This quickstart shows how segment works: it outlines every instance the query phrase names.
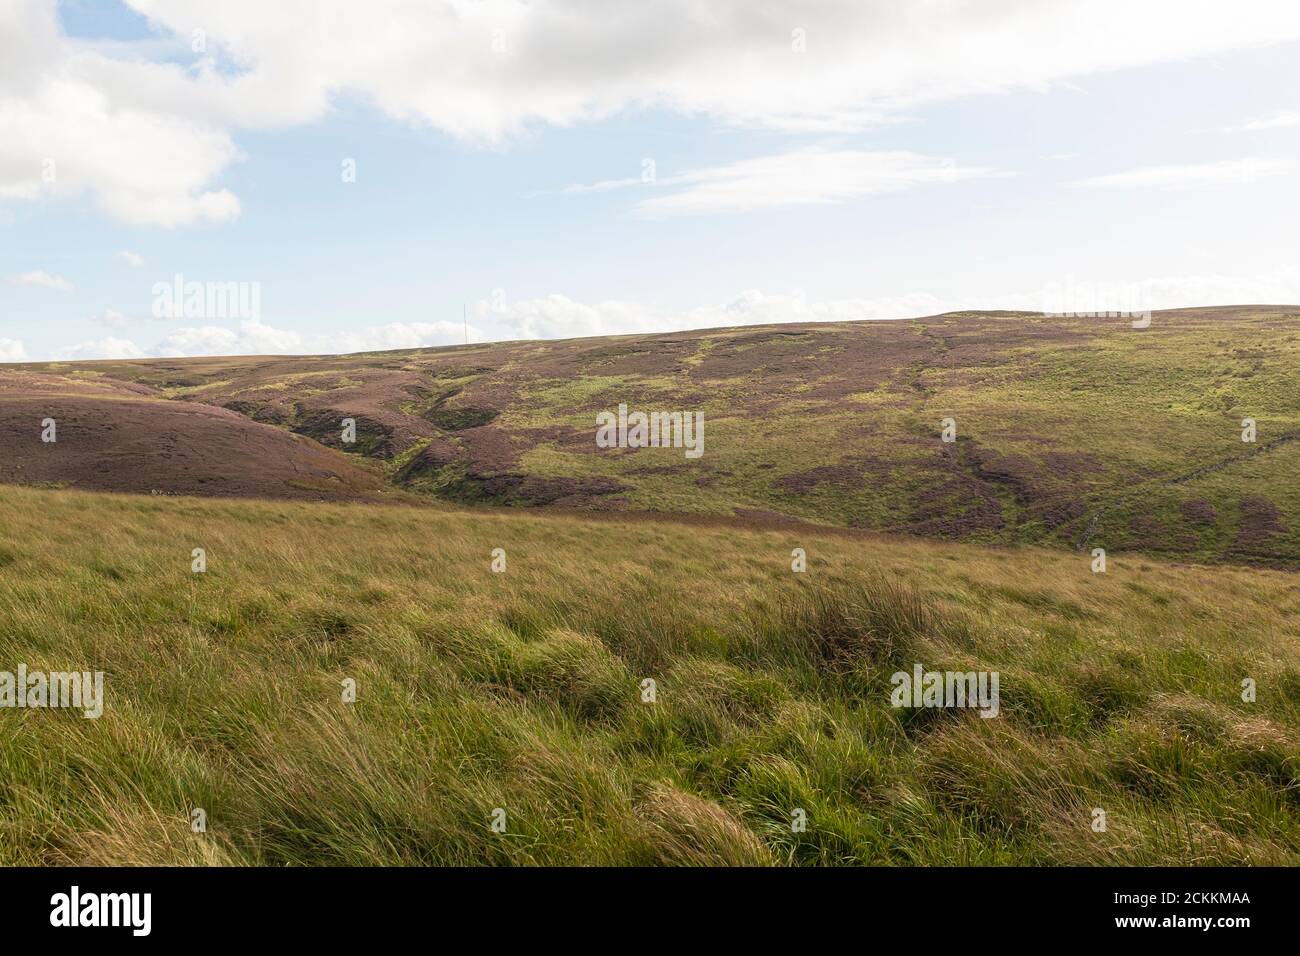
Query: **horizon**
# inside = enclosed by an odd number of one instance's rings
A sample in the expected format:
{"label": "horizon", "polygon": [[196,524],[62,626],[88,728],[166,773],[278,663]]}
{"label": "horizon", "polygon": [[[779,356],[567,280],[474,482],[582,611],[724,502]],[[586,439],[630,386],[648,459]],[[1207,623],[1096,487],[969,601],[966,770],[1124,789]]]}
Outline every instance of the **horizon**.
{"label": "horizon", "polygon": [[[278,352],[168,356],[154,355],[114,358],[86,358],[8,361],[0,362],[0,368],[7,366],[56,365],[110,363],[142,363],[162,361],[190,361],[272,359],[342,358],[393,353],[431,352],[489,346],[499,346],[541,342],[553,344],[599,339],[640,338],[674,335],[685,332],[698,334],[794,326],[816,327],[858,323],[907,323],[958,316],[1050,319],[1067,318],[1126,319],[1126,314],[1099,315],[1007,310],[956,309],[947,312],[893,318],[798,320],[670,330],[569,336],[564,338],[530,339],[524,338],[365,350],[352,352]],[[1246,303],[1219,305],[1196,305],[1151,310],[1151,315],[1185,312],[1189,313],[1221,310],[1230,315],[1252,310],[1300,310],[1300,305],[1284,303]]]}

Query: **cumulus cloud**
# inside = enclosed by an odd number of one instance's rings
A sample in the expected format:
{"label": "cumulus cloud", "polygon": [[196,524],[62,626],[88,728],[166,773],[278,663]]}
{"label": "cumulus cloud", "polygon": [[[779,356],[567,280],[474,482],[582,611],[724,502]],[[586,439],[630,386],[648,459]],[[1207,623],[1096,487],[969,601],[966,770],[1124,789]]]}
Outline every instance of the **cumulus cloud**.
{"label": "cumulus cloud", "polygon": [[0,362],[20,362],[26,360],[27,354],[22,342],[17,340],[6,338],[0,338]]}
{"label": "cumulus cloud", "polygon": [[199,355],[233,355],[286,354],[302,350],[302,337],[296,332],[278,329],[257,320],[241,323],[237,330],[211,325],[182,328],[169,332],[159,344],[150,351],[154,355],[176,357]]}
{"label": "cumulus cloud", "polygon": [[1246,158],[1196,164],[1182,164],[1140,167],[1118,173],[1088,178],[1075,182],[1076,186],[1098,189],[1150,188],[1157,189],[1187,189],[1200,187],[1250,183],[1266,178],[1288,173],[1296,167],[1295,161],[1287,159],[1266,159]]}
{"label": "cumulus cloud", "polygon": [[50,273],[44,270],[34,270],[25,273],[8,276],[5,280],[8,284],[19,286],[28,286],[43,287],[66,292],[73,291],[72,283],[60,275]]}
{"label": "cumulus cloud", "polygon": [[110,336],[99,340],[85,341],[77,343],[64,349],[57,357],[62,360],[121,359],[135,359],[145,357],[145,353],[130,340]]}
{"label": "cumulus cloud", "polygon": [[1135,281],[1066,276],[1035,288],[987,296],[957,296],[918,292],[889,296],[811,301],[801,292],[771,293],[750,289],[725,302],[683,310],[670,310],[630,301],[579,302],[560,294],[499,304],[483,299],[473,308],[476,321],[495,332],[493,338],[549,339],[716,328],[777,323],[904,319],[967,310],[1003,310],[1033,312],[1092,311],[1099,302],[1111,309],[1151,310],[1234,304],[1281,304],[1300,301],[1300,267],[1287,267],[1251,276],[1204,275],[1151,277]]}
{"label": "cumulus cloud", "polygon": [[[340,332],[308,334],[280,328],[258,321],[247,321],[234,328],[215,325],[184,327],[171,330],[152,347],[142,348],[131,341],[112,337],[96,341],[79,343],[61,353],[65,358],[113,358],[265,355],[286,354],[328,354],[417,348],[461,343],[466,333],[465,325],[455,322],[413,323],[393,323]],[[113,326],[121,314],[109,310],[102,321]],[[481,340],[482,330],[472,325],[468,329],[471,340]]]}
{"label": "cumulus cloud", "polygon": [[804,131],[848,129],[924,100],[1043,87],[1070,77],[1233,50],[1300,37],[1300,9],[1270,0],[1239,0],[1228,18],[1217,4],[1196,0],[1008,0],[995,4],[953,4],[945,0],[861,0],[855,3],[731,0],[664,0],[650,5],[596,0],[514,0],[433,2],[317,0],[268,4],[259,0],[127,0],[160,27],[187,38],[198,28],[242,70],[232,78],[207,72],[196,82],[206,103],[245,123],[314,119],[341,90],[362,94],[390,116],[425,123],[464,139],[500,140],[534,123],[565,125],[603,117],[630,106],[656,106],[728,122],[784,126]]}
{"label": "cumulus cloud", "polygon": [[475,320],[497,332],[494,338],[547,339],[677,331],[792,322],[824,322],[850,320],[884,320],[930,315],[962,307],[933,294],[917,293],[883,297],[811,301],[801,292],[765,293],[759,290],[747,290],[726,301],[682,310],[666,309],[638,302],[618,300],[584,303],[559,294],[511,302],[479,301],[474,307]]}
{"label": "cumulus cloud", "polygon": [[1300,302],[1300,266],[1289,266],[1250,276],[1236,276],[1217,274],[1190,276],[1174,276],[1152,277],[1135,284],[1144,288],[1151,309],[1162,309],[1204,306],[1254,304],[1272,304],[1281,305]]}
{"label": "cumulus cloud", "polygon": [[[1250,276],[1207,275],[1150,277],[1134,281],[1100,277],[1065,276],[1034,288],[984,296],[953,296],[921,291],[886,296],[812,300],[800,290],[773,293],[749,289],[727,300],[686,309],[671,309],[637,301],[607,300],[587,303],[559,294],[514,301],[480,300],[470,308],[469,342],[551,339],[693,330],[767,324],[906,319],[969,310],[1002,310],[1032,312],[1115,310],[1136,311],[1239,304],[1285,304],[1300,301],[1300,266],[1287,266]],[[60,354],[66,358],[118,358],[280,354],[323,354],[420,348],[461,344],[467,329],[458,322],[394,323],[339,332],[304,334],[252,320],[234,328],[212,325],[174,329],[153,347],[144,350],[131,341],[112,337],[78,344]],[[0,354],[23,358],[22,344],[0,339]]]}
{"label": "cumulus cloud", "polygon": [[461,343],[467,333],[476,337],[481,333],[476,327],[467,327],[461,323],[440,321],[431,323],[394,323],[367,328],[355,333],[349,332],[336,333],[318,336],[312,340],[312,349],[333,353],[417,348]]}
{"label": "cumulus cloud", "polygon": [[[129,224],[170,227],[231,221],[241,215],[240,199],[217,181],[241,155],[233,137],[241,130],[315,122],[343,95],[362,99],[393,120],[435,128],[468,142],[501,143],[532,128],[590,122],[630,109],[659,108],[724,124],[758,125],[807,132],[854,130],[928,101],[1052,86],[1101,72],[1241,50],[1300,38],[1300,4],[1239,0],[1228,17],[1219,4],[1198,0],[1009,0],[955,5],[948,0],[825,2],[727,0],[613,4],[596,0],[443,0],[439,2],[320,0],[127,0],[158,32],[157,39],[132,45],[74,40],[61,33],[55,0],[8,0],[0,18],[0,200],[29,201],[89,193],[104,212]],[[727,179],[689,182],[670,197],[648,201],[646,212],[659,213],[724,202],[728,182],[742,195],[755,176],[779,175],[772,167],[731,169]]]}
{"label": "cumulus cloud", "polygon": [[194,110],[177,101],[170,109],[151,101],[154,78],[170,77],[173,84],[190,84],[179,67],[135,61],[115,62],[93,48],[72,42],[60,33],[55,4],[49,0],[15,0],[0,10],[0,129],[0,199],[33,201],[47,197],[70,197],[89,190],[100,208],[114,218],[136,225],[180,226],[203,221],[228,221],[239,216],[239,201],[230,191],[206,187],[239,154],[228,132],[217,124],[194,119]]}

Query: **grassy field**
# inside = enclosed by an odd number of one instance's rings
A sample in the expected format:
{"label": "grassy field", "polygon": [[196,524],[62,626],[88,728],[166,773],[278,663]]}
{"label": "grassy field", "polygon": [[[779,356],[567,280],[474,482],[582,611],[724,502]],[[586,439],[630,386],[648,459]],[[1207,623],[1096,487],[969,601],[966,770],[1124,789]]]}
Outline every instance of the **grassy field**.
{"label": "grassy field", "polygon": [[[1190,566],[1112,555],[1105,574],[1093,574],[1087,555],[797,529],[760,531],[713,525],[383,506],[132,497],[0,487],[0,669],[104,670],[106,710],[96,721],[66,710],[0,710],[0,862],[7,864],[1300,864],[1300,575],[1278,570]],[[965,710],[891,708],[889,674],[917,663],[931,669],[999,671],[1002,713],[990,720]],[[791,549],[807,550],[808,572],[791,572]],[[207,573],[191,573],[191,550],[206,549]],[[206,811],[207,832],[191,831],[193,809]],[[492,549],[505,549],[506,571],[491,571]],[[640,683],[655,680],[656,702],[643,703]],[[1257,700],[1242,701],[1242,679],[1256,681]],[[492,830],[494,809],[505,810],[505,833]],[[356,702],[342,701],[345,680],[356,681]],[[1106,831],[1092,829],[1095,808],[1106,811]],[[791,830],[795,810],[806,812],[806,830]]]}

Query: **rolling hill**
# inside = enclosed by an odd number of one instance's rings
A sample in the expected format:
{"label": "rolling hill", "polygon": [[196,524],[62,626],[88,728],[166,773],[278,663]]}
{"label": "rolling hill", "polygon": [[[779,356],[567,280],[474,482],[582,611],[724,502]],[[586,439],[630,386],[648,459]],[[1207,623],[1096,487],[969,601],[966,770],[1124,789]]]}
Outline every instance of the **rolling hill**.
{"label": "rolling hill", "polygon": [[[308,439],[248,419],[226,408],[171,401],[153,389],[100,376],[17,373],[0,368],[0,433],[5,436],[6,453],[0,464],[0,481],[104,491],[243,497],[380,500],[390,496],[388,486],[372,471]],[[43,422],[54,422],[47,442]]]}
{"label": "rolling hill", "polygon": [[[114,429],[116,448],[164,415],[179,443],[186,434],[191,472],[148,463],[165,450],[150,438],[116,460],[87,449],[96,469],[29,449],[0,478],[119,490],[310,497],[413,497],[469,504],[724,517],[763,524],[799,522],[1001,544],[1032,544],[1295,566],[1300,556],[1300,308],[1259,306],[1159,312],[1144,330],[1124,320],[965,312],[912,321],[795,324],[577,340],[513,342],[343,356],[188,359],[12,366],[6,371],[0,413],[32,435],[35,415],[83,415],[93,386],[97,413]],[[621,405],[640,411],[703,412],[706,425],[703,456],[689,459],[677,448],[599,448],[595,442],[596,416]],[[346,417],[356,420],[356,442],[340,440]],[[956,441],[941,441],[943,420],[952,419]],[[1255,421],[1255,441],[1243,442],[1243,419]]]}

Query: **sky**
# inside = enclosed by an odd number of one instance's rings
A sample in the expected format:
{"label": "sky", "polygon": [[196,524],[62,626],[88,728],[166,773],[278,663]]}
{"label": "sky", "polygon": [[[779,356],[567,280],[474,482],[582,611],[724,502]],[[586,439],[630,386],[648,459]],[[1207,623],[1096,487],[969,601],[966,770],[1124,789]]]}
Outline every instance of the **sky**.
{"label": "sky", "polygon": [[658,0],[654,4],[598,0],[368,0],[0,0],[0,361],[333,352],[815,320],[889,319],[984,307],[1071,312],[1300,301],[1300,4],[1290,0],[803,0]]}

